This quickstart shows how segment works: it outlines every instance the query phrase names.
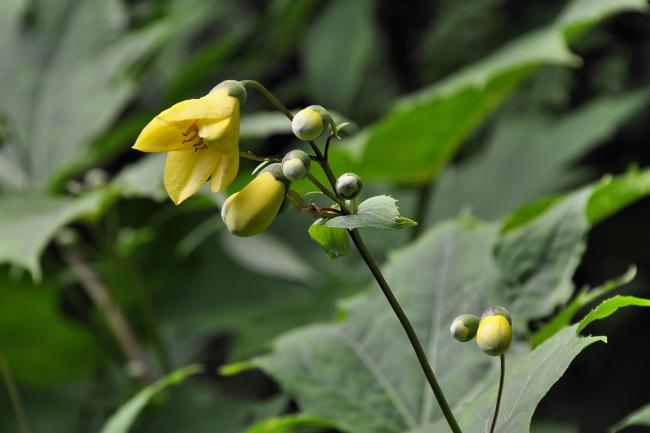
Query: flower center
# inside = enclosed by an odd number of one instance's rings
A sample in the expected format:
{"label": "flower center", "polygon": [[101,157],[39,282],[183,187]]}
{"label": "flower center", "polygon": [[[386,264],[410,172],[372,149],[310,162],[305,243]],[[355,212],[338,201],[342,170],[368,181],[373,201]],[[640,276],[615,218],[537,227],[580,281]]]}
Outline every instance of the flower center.
{"label": "flower center", "polygon": [[199,136],[198,125],[195,119],[188,127],[184,133],[181,134],[186,137],[183,143],[190,143],[193,147],[195,152],[201,149],[205,149],[208,147],[206,142],[203,138]]}

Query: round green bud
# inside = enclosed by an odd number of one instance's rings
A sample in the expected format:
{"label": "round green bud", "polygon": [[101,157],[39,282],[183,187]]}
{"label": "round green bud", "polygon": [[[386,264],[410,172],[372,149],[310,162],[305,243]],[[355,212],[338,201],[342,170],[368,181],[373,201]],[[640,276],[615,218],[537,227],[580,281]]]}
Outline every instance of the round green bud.
{"label": "round green bud", "polygon": [[479,348],[485,353],[491,356],[499,356],[504,354],[510,346],[512,339],[512,328],[510,323],[504,315],[491,315],[481,318],[476,336],[476,341]]}
{"label": "round green bud", "polygon": [[342,197],[346,199],[352,199],[358,196],[364,186],[359,176],[353,173],[346,173],[339,176],[336,182],[336,190],[338,194]]}
{"label": "round green bud", "polygon": [[285,155],[282,161],[282,172],[287,179],[291,181],[295,181],[303,179],[308,173],[310,168],[311,160],[308,154],[301,150],[296,149],[289,152]]}
{"label": "round green bud", "polygon": [[508,310],[501,306],[497,305],[489,307],[482,315],[481,318],[482,319],[489,316],[494,316],[499,315],[505,317],[512,326],[512,320],[511,315]]}
{"label": "round green bud", "polygon": [[245,104],[247,99],[247,92],[245,88],[239,81],[233,80],[225,80],[213,88],[212,91],[219,88],[224,88],[224,87],[228,89],[228,95],[239,99],[241,107]]}
{"label": "round green bud", "polygon": [[327,111],[319,106],[310,106],[298,112],[294,117],[292,121],[292,130],[295,136],[301,140],[306,141],[316,140],[326,129],[329,115],[325,116],[322,113]]}
{"label": "round green bud", "polygon": [[453,338],[461,342],[466,342],[474,338],[476,335],[479,324],[479,319],[475,315],[469,314],[464,314],[455,318],[452,323],[450,328],[450,332]]}

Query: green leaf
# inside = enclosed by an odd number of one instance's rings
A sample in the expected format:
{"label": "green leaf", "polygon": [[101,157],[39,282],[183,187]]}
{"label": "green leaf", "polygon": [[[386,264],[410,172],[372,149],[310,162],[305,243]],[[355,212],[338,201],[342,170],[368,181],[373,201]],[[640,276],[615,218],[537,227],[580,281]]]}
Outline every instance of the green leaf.
{"label": "green leaf", "polygon": [[104,191],[96,191],[77,198],[55,198],[39,194],[28,194],[3,196],[0,211],[0,262],[9,262],[28,268],[35,279],[40,279],[41,273],[39,258],[48,243],[60,228],[72,221],[86,215],[98,212],[101,208],[105,195]]}
{"label": "green leaf", "polygon": [[321,246],[332,260],[342,256],[346,256],[349,252],[350,248],[350,242],[347,231],[343,228],[329,227],[325,225],[323,220],[318,220],[310,226],[308,231],[311,238],[313,240]]}
{"label": "green leaf", "polygon": [[602,285],[591,290],[587,291],[587,288],[580,290],[574,299],[556,315],[555,315],[551,321],[536,332],[531,338],[531,346],[536,347],[570,324],[576,313],[583,307],[613,290],[632,281],[636,275],[636,267],[631,266],[625,274],[615,279],[609,280]]}
{"label": "green leaf", "polygon": [[547,63],[575,66],[581,62],[567,48],[567,41],[579,33],[572,30],[577,26],[587,28],[609,15],[626,10],[641,10],[646,8],[645,1],[639,0],[621,2],[617,0],[574,0],[555,22],[521,37],[480,62],[470,66],[439,83],[401,100],[393,110],[376,124],[358,136],[359,142],[350,150],[336,150],[332,154],[337,168],[353,171],[369,181],[379,180],[400,183],[427,183],[434,179],[455,153],[463,141],[474,131],[513,89],[540,66]]}
{"label": "green leaf", "polygon": [[251,427],[244,433],[300,433],[319,432],[330,429],[336,428],[336,424],[329,420],[322,418],[298,414],[300,415],[289,415],[265,420]]}
{"label": "green leaf", "polygon": [[650,194],[650,170],[641,171],[633,169],[626,174],[615,178],[609,177],[605,178],[596,188],[589,201],[587,209],[587,216],[592,224],[596,224],[622,208]]}
{"label": "green leaf", "polygon": [[618,423],[610,428],[609,431],[611,433],[616,433],[630,426],[650,426],[650,405],[646,405],[635,411]]}
{"label": "green leaf", "polygon": [[[0,159],[9,160],[20,173],[20,181],[15,183],[17,187],[36,186],[42,188],[59,172],[71,164],[88,149],[94,139],[105,131],[137,89],[130,73],[135,65],[160,44],[167,30],[163,25],[153,25],[136,32],[127,33],[129,22],[124,6],[118,0],[73,0],[64,9],[57,2],[30,2],[23,0],[7,0],[0,3],[0,57],[13,60],[0,63],[0,81],[13,84],[4,87],[0,107],[0,111],[8,121],[10,134],[7,142],[0,152]],[[38,17],[35,21],[26,19],[28,15]]]}
{"label": "green leaf", "polygon": [[[335,0],[328,3],[316,21],[312,23],[304,41],[302,52],[308,88],[314,100],[329,108],[349,112],[358,95],[364,76],[367,71],[376,37],[376,33],[372,19],[374,6],[374,2],[370,0],[360,0],[352,2],[345,0]],[[325,62],[324,59],[333,59]]]}
{"label": "green leaf", "polygon": [[644,299],[632,296],[626,296],[618,295],[604,301],[583,318],[575,332],[579,333],[592,322],[608,317],[615,313],[618,309],[629,306],[650,307],[650,299]]}
{"label": "green leaf", "polygon": [[118,409],[118,411],[111,416],[104,425],[100,433],[127,433],[131,428],[137,417],[154,396],[170,386],[180,383],[188,377],[202,372],[200,365],[190,365],[175,371],[160,379],[155,383],[146,387],[140,391],[125,404]]}
{"label": "green leaf", "polygon": [[388,196],[376,196],[368,199],[361,203],[356,214],[335,217],[322,222],[326,227],[336,227],[351,230],[357,228],[372,228],[388,230],[399,230],[415,226],[416,222],[400,215],[396,204],[397,200]]}
{"label": "green leaf", "polygon": [[[454,317],[463,312],[479,314],[490,304],[518,305],[519,298],[526,299],[542,289],[545,296],[557,289],[555,282],[574,270],[571,266],[567,269],[543,255],[530,253],[555,242],[556,232],[531,225],[521,229],[532,233],[516,242],[500,242],[499,226],[466,219],[440,224],[423,235],[417,242],[394,253],[385,269],[385,275],[414,326],[452,406],[464,408],[461,402],[475,397],[477,390],[485,390],[475,406],[483,410],[483,400],[489,400],[489,411],[493,411],[496,372],[491,361],[471,345],[456,344],[449,335],[448,327]],[[373,292],[350,301],[344,322],[327,325],[313,325],[286,334],[277,340],[272,354],[254,359],[254,363],[274,376],[289,393],[296,396],[306,413],[335,420],[345,430],[366,433],[400,432],[413,430],[432,431],[431,424],[441,419],[441,414],[423,377],[405,335],[383,297],[373,288]],[[540,347],[542,355],[526,356],[526,346],[516,343],[512,351],[510,409],[505,411],[502,422],[514,425],[510,432],[525,432],[535,406],[579,351],[596,340],[576,337],[573,329],[569,333],[561,332]],[[514,269],[523,264],[536,270],[539,280],[536,285],[524,284],[516,288],[504,288],[502,281],[513,271],[494,259],[494,250],[500,244],[500,253],[508,256],[523,253],[521,261],[508,262]],[[570,224],[564,232],[567,241],[556,244],[553,254],[565,261],[575,262],[581,251],[582,236],[568,235],[581,227]],[[576,202],[569,202],[554,212],[541,217],[542,227],[577,213],[576,220],[584,220],[584,207],[573,208]],[[525,324],[535,316],[536,310],[521,308],[514,316],[516,323]],[[527,393],[526,398],[516,399],[521,390],[513,385],[517,380]],[[538,371],[543,371],[539,379],[529,381]],[[523,249],[523,243],[531,244],[529,252]],[[465,431],[483,431],[472,427]]]}
{"label": "green leaf", "polygon": [[113,181],[112,185],[116,186],[122,195],[127,198],[136,197],[146,197],[156,201],[161,202],[168,198],[163,185],[163,173],[166,156],[165,154],[154,154],[145,156],[138,161],[125,167]]}
{"label": "green leaf", "polygon": [[489,219],[500,218],[524,204],[540,198],[540,202],[534,202],[512,215],[504,225],[504,230],[509,230],[535,216],[553,202],[553,198],[542,198],[546,194],[551,194],[566,188],[568,184],[576,184],[576,173],[583,174],[574,167],[575,162],[596,146],[614,134],[626,120],[638,112],[648,101],[648,92],[636,92],[622,97],[599,98],[572,112],[559,116],[538,112],[524,114],[516,112],[501,116],[498,120],[485,150],[457,166],[448,167],[436,182],[433,203],[429,211],[428,223],[455,216],[461,211],[469,209],[476,216]]}

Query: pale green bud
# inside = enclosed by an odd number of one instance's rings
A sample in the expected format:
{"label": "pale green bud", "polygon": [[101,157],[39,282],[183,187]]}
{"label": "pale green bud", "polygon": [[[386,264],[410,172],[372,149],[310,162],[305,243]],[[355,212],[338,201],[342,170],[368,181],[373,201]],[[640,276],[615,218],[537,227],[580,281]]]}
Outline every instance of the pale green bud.
{"label": "pale green bud", "polygon": [[314,140],[323,134],[330,120],[329,113],[321,106],[314,105],[297,112],[292,121],[292,129],[295,136],[301,140],[306,141]]}
{"label": "pale green bud", "polygon": [[510,346],[512,339],[512,328],[510,323],[504,315],[492,315],[484,317],[480,320],[479,326],[477,331],[476,340],[478,347],[485,353],[491,356],[499,356],[505,353]]}
{"label": "pale green bud", "polygon": [[289,152],[285,155],[282,161],[282,170],[284,177],[291,181],[295,181],[303,179],[308,173],[310,168],[311,160],[309,156],[306,152],[297,149]]}
{"label": "pale green bud", "polygon": [[[256,235],[268,228],[277,215],[283,203],[287,189],[287,182],[281,176],[281,169],[280,164],[272,164],[267,167],[254,179],[240,191],[228,197],[222,208],[221,216],[226,226],[231,233],[244,237]],[[276,177],[279,171],[280,177]]]}
{"label": "pale green bud", "polygon": [[247,92],[245,88],[239,81],[233,80],[226,80],[216,85],[212,90],[224,87],[228,89],[228,95],[239,99],[240,105],[241,106],[245,105],[247,98]]}
{"label": "pale green bud", "polygon": [[476,335],[479,324],[479,318],[471,314],[464,314],[455,318],[452,323],[450,328],[450,332],[453,338],[461,342],[466,342],[474,338]]}
{"label": "pale green bud", "polygon": [[339,176],[336,182],[336,190],[338,194],[342,197],[346,199],[352,199],[358,196],[364,186],[359,176],[353,173],[346,173]]}

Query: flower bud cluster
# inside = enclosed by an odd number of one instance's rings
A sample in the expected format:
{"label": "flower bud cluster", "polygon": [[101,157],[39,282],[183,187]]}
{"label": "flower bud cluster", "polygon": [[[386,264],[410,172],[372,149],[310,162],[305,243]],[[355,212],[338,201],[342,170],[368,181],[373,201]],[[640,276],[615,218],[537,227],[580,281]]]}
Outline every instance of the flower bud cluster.
{"label": "flower bud cluster", "polygon": [[471,314],[464,314],[455,318],[452,323],[450,329],[452,337],[459,341],[464,342],[476,338],[476,342],[480,350],[491,356],[499,356],[505,354],[510,346],[512,339],[512,321],[510,313],[503,307],[499,306],[494,306],[487,309],[482,315],[480,320],[475,316]]}

